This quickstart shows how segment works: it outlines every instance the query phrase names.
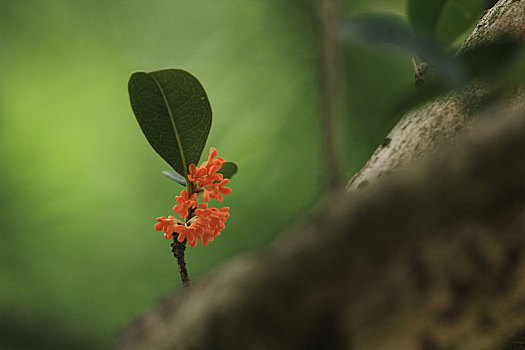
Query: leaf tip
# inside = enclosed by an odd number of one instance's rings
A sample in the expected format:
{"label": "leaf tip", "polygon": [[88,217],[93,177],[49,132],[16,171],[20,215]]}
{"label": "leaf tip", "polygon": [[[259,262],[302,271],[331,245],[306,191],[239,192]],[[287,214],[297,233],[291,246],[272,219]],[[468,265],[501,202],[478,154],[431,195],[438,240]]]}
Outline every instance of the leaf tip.
{"label": "leaf tip", "polygon": [[130,77],[129,81],[131,81],[136,78],[142,75],[148,74],[144,71],[136,71],[132,73]]}

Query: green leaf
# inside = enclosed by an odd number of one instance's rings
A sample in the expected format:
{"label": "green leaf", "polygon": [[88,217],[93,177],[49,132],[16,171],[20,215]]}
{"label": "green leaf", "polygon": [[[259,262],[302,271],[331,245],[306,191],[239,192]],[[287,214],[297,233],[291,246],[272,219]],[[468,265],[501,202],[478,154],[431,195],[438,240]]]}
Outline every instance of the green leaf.
{"label": "green leaf", "polygon": [[418,32],[434,38],[442,44],[448,46],[469,28],[476,23],[483,11],[486,4],[486,0],[408,0],[408,4],[407,11],[409,20],[413,28]]}
{"label": "green leaf", "polygon": [[195,77],[186,71],[175,69],[168,69],[150,72],[134,72],[129,81],[128,88],[132,109],[142,130],[151,146],[173,169],[186,178],[189,164],[197,164],[199,160],[207,139],[211,125],[212,117],[211,107],[203,87]]}
{"label": "green leaf", "polygon": [[408,18],[414,30],[422,34],[432,37],[435,31],[435,28],[442,10],[447,1],[448,0],[407,0],[407,10]]}
{"label": "green leaf", "polygon": [[226,178],[231,178],[238,170],[238,168],[236,164],[232,162],[224,162],[220,170],[217,172],[223,174],[223,177]]}
{"label": "green leaf", "polygon": [[447,46],[451,44],[470,27],[474,25],[478,20],[483,12],[486,0],[448,0],[443,7],[434,31],[435,38],[440,42]]}

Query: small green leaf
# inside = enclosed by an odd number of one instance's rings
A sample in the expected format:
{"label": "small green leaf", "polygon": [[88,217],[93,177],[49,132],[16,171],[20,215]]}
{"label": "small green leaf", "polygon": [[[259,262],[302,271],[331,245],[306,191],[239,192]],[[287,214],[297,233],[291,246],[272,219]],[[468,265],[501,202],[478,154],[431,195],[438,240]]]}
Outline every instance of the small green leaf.
{"label": "small green leaf", "polygon": [[448,0],[407,0],[407,14],[412,27],[415,31],[428,36],[433,37],[437,23],[443,7]]}
{"label": "small green leaf", "polygon": [[415,34],[406,23],[397,17],[381,15],[358,15],[344,20],[342,28],[343,39],[352,40],[356,37],[367,41],[371,43],[388,46],[405,50],[425,60],[435,71],[435,75],[448,84],[452,86],[461,86],[464,82],[464,74],[454,56],[447,53],[436,43],[427,37]]}
{"label": "small green leaf", "polygon": [[447,46],[451,44],[470,27],[474,25],[480,17],[483,12],[486,0],[448,0],[443,7],[434,31],[434,36],[438,41]]}
{"label": "small green leaf", "polygon": [[211,125],[212,117],[211,107],[203,87],[195,77],[186,71],[175,69],[167,69],[148,73],[144,72],[134,72],[129,81],[128,87],[132,108],[139,124],[149,143],[158,154],[181,175],[186,178],[189,164],[193,163],[197,164],[199,160],[207,139]]}
{"label": "small green leaf", "polygon": [[177,173],[176,172],[162,171],[162,174],[174,181],[178,183],[183,186],[186,186],[186,182],[184,178],[185,177],[183,177]]}
{"label": "small green leaf", "polygon": [[478,20],[486,4],[486,0],[408,0],[407,14],[410,22],[415,31],[433,38],[442,44],[448,46]]}
{"label": "small green leaf", "polygon": [[226,178],[231,178],[238,170],[238,168],[236,164],[232,162],[224,162],[220,170],[217,172],[223,174],[223,177]]}

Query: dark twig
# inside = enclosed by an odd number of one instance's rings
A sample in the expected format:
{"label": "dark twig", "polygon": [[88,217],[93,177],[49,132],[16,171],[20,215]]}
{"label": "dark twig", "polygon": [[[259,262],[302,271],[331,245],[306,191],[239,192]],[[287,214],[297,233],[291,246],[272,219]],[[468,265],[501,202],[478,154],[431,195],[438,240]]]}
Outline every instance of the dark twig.
{"label": "dark twig", "polygon": [[[172,251],[177,261],[182,282],[184,287],[189,287],[191,283],[190,282],[185,260],[185,253],[186,245],[187,241],[180,242],[177,240],[178,234],[174,232],[172,247]],[[195,187],[192,182],[186,181],[187,185],[187,189],[190,195],[195,192]],[[186,224],[194,215],[194,209],[190,208],[187,216],[185,220]]]}
{"label": "dark twig", "polygon": [[180,243],[177,239],[178,235],[176,233],[173,237],[173,243],[171,244],[173,253],[178,262],[179,270],[182,281],[184,287],[190,287],[190,281],[188,273],[186,266],[185,257],[186,241]]}

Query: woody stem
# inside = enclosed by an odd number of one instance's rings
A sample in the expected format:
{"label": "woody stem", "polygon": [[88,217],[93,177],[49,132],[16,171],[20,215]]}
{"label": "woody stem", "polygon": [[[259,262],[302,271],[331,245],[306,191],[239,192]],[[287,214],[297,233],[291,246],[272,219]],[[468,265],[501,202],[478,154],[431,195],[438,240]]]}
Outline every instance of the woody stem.
{"label": "woody stem", "polygon": [[[178,242],[178,234],[173,235],[172,251],[177,261],[182,282],[184,287],[189,287],[191,283],[186,265],[185,258],[186,240],[182,242]],[[190,198],[193,193],[194,188],[193,183],[186,178],[187,188],[188,194]],[[193,216],[193,209],[190,208],[188,215],[185,220],[186,224]]]}
{"label": "woody stem", "polygon": [[173,237],[173,243],[171,244],[173,253],[177,261],[182,282],[184,287],[190,287],[190,281],[188,273],[186,266],[185,257],[186,241],[180,243],[177,239],[177,235]]}

